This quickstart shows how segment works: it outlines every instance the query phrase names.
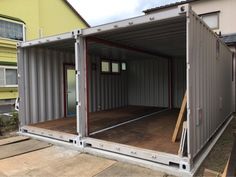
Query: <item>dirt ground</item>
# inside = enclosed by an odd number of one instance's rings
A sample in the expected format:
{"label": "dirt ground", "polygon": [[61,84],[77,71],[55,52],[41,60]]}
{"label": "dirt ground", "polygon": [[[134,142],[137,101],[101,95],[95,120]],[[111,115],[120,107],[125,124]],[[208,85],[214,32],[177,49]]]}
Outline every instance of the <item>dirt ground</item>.
{"label": "dirt ground", "polygon": [[12,132],[3,133],[2,137],[0,134],[0,140],[3,139],[9,138],[12,137],[17,136],[17,131],[10,131]]}
{"label": "dirt ground", "polygon": [[230,123],[223,134],[217,142],[213,148],[210,153],[201,166],[196,175],[197,176],[203,176],[203,172],[205,168],[208,169],[218,172],[223,173],[225,167],[227,163],[229,157],[232,150],[233,145],[233,141],[234,137],[233,138],[233,133],[236,132],[236,118],[234,118]]}

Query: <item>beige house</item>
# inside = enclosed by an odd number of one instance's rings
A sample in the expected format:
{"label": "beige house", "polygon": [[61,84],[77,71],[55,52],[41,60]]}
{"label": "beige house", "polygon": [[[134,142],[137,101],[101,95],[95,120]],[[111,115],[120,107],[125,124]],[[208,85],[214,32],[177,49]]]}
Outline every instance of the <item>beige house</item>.
{"label": "beige house", "polygon": [[172,8],[173,6],[177,6],[182,4],[186,4],[186,3],[190,4],[194,12],[195,12],[207,23],[209,27],[213,30],[219,35],[221,35],[224,41],[230,48],[234,53],[233,52],[232,60],[233,74],[232,72],[233,78],[232,82],[233,92],[234,97],[232,100],[234,108],[235,106],[235,74],[236,76],[235,68],[235,64],[236,54],[235,56],[236,48],[236,10],[235,11],[236,4],[236,0],[185,0],[187,1],[183,1],[165,5],[166,6],[153,7],[155,8],[145,10],[144,13],[146,14],[150,14],[159,11],[163,11]]}

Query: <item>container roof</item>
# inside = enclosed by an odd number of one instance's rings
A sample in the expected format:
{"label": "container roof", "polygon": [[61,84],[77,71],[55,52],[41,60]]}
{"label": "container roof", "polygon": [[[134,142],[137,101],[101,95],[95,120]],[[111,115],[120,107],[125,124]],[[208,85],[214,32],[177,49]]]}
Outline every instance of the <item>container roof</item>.
{"label": "container roof", "polygon": [[25,42],[20,42],[19,41],[18,46],[23,47],[41,47],[60,50],[65,50],[74,51],[75,35],[78,30],[77,30],[70,32],[56,35],[48,37],[46,37],[38,39]]}

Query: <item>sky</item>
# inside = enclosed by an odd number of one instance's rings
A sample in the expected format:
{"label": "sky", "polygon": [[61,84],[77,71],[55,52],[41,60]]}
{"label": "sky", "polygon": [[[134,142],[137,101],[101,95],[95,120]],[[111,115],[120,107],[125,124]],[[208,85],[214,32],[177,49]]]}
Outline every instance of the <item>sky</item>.
{"label": "sky", "polygon": [[94,26],[106,23],[120,20],[137,16],[143,15],[143,10],[151,8],[158,6],[167,4],[179,1],[183,1],[181,0],[67,0],[91,26]]}

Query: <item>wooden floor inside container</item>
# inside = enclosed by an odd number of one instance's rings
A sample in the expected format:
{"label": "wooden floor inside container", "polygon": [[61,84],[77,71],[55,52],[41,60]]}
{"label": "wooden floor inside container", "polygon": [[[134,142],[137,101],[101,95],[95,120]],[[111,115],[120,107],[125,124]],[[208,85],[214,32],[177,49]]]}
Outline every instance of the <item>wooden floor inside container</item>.
{"label": "wooden floor inside container", "polygon": [[179,112],[179,110],[171,110],[156,114],[128,124],[118,127],[96,134],[90,137],[99,139],[113,142],[147,149],[174,154],[177,154],[179,149],[179,142],[172,143],[171,139],[176,123]]}
{"label": "wooden floor inside container", "polygon": [[[179,142],[175,143],[171,143],[171,138],[174,130],[178,115],[179,110],[170,110],[158,113],[124,125],[92,135],[90,137],[99,139],[137,147],[142,148],[175,154],[179,153],[178,152],[179,146]],[[89,122],[90,132],[95,132],[102,129],[116,125],[123,122],[135,119],[139,117],[164,110],[164,108],[149,107],[139,106],[128,106],[128,107],[98,112],[90,113],[89,118]],[[31,125],[32,126],[45,129],[72,134],[76,134],[76,117],[71,117],[69,118],[65,118],[49,121],[44,122]]]}
{"label": "wooden floor inside container", "polygon": [[[107,111],[102,111],[91,113],[89,115],[89,133],[94,132],[123,122],[131,120],[144,115],[159,111],[165,108],[152,107],[140,106],[128,106],[122,108],[106,110]],[[66,117],[68,118],[63,118],[55,120],[48,121],[30,125],[36,127],[56,131],[67,133],[76,134],[76,118],[74,117]]]}

